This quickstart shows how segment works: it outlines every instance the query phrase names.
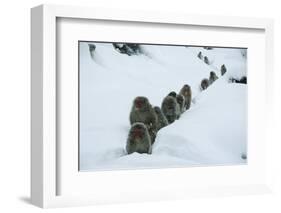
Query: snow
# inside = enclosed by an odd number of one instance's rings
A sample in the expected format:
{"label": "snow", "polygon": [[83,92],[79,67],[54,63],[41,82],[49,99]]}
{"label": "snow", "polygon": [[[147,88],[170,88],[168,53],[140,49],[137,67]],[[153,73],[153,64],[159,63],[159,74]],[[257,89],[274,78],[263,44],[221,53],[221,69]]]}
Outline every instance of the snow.
{"label": "snow", "polygon": [[[93,43],[97,46],[92,58],[87,42],[80,42],[80,171],[151,168],[176,167],[239,164],[247,163],[240,157],[247,152],[247,85],[230,83],[227,81],[230,76],[238,78],[246,75],[246,60],[241,53],[241,49],[217,48],[206,50],[200,47],[169,46],[159,45],[141,45],[144,54],[130,56],[117,52],[110,43]],[[180,119],[159,131],[151,155],[134,153],[127,156],[125,149],[127,136],[130,128],[129,115],[133,99],[137,96],[147,96],[153,106],[161,106],[162,99],[171,91],[179,91],[184,84],[190,84],[193,94],[193,102],[191,108],[183,114]],[[199,84],[203,78],[208,78],[210,71],[214,71],[219,77],[208,89],[200,93]],[[211,60],[211,64],[207,65],[196,56],[200,51]],[[220,67],[223,63],[227,66],[227,72],[224,76],[220,76]]]}

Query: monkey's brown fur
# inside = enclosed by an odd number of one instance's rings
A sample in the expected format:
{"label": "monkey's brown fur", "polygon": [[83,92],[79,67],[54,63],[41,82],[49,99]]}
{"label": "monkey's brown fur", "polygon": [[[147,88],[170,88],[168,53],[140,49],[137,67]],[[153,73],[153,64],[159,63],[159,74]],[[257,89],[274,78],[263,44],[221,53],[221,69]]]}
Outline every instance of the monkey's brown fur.
{"label": "monkey's brown fur", "polygon": [[176,100],[177,99],[171,96],[166,96],[168,97],[165,97],[162,103],[161,108],[161,109],[163,113],[167,119],[169,123],[169,124],[174,122],[177,118],[178,120],[180,116],[180,110],[179,105]]}
{"label": "monkey's brown fur", "polygon": [[209,80],[206,78],[202,80],[200,86],[201,86],[201,90],[204,90],[208,88],[209,84]]}
{"label": "monkey's brown fur", "polygon": [[183,95],[185,99],[185,109],[187,110],[189,109],[191,105],[192,95],[191,87],[187,84],[185,84],[180,91],[179,94]]}
{"label": "monkey's brown fur", "polygon": [[138,122],[137,122],[132,125],[128,135],[127,141],[126,148],[127,153],[130,154],[134,152],[151,154],[152,152],[152,146],[151,139],[149,133],[145,124]]}

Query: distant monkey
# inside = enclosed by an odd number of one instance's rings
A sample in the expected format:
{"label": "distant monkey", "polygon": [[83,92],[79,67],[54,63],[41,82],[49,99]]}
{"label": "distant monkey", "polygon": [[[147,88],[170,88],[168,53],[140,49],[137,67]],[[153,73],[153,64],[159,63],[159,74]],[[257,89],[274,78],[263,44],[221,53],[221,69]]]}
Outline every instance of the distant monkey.
{"label": "distant monkey", "polygon": [[167,119],[169,123],[169,124],[174,122],[177,118],[178,120],[180,116],[180,111],[179,106],[175,98],[171,96],[166,96],[168,97],[165,97],[162,103],[162,104],[161,108],[163,113]]}
{"label": "distant monkey", "polygon": [[221,67],[221,75],[224,75],[227,71],[226,66],[223,64]]}
{"label": "distant monkey", "polygon": [[138,122],[137,122],[132,125],[127,139],[126,150],[128,154],[130,154],[134,152],[141,153],[141,154],[144,153],[151,154],[152,152],[152,146],[151,139],[149,133],[145,124]]}
{"label": "distant monkey", "polygon": [[243,160],[247,160],[247,156],[244,152],[243,154],[242,152],[241,157]]}
{"label": "distant monkey", "polygon": [[207,89],[209,85],[209,80],[206,78],[201,81],[201,86],[200,84],[201,88],[201,91]]}
{"label": "distant monkey", "polygon": [[96,48],[96,45],[92,44],[88,44],[89,49],[91,57],[94,58],[94,52]]}
{"label": "distant monkey", "polygon": [[164,127],[168,125],[169,124],[167,119],[160,108],[161,107],[156,106],[155,105],[154,110],[157,115],[158,119],[158,130],[159,130]]}
{"label": "distant monkey", "polygon": [[248,77],[244,76],[240,79],[239,83],[247,84],[247,78]]}
{"label": "distant monkey", "polygon": [[136,122],[140,122],[145,124],[147,126],[148,132],[149,132],[151,136],[152,142],[153,143],[156,136],[157,130],[158,129],[157,124],[158,126],[157,116],[153,108],[146,97],[139,96],[134,99],[132,108],[131,110],[129,120],[130,118],[130,123],[131,125]]}
{"label": "distant monkey", "polygon": [[198,58],[202,60],[203,58],[202,52],[200,51],[197,56]]}
{"label": "distant monkey", "polygon": [[230,77],[229,82],[234,83],[238,83],[247,84],[247,78],[248,77],[244,76],[240,79],[231,78]]}
{"label": "distant monkey", "polygon": [[213,71],[211,71],[210,74],[209,78],[209,82],[210,86],[214,81],[216,81],[218,78],[215,72]]}
{"label": "distant monkey", "polygon": [[187,84],[185,84],[180,91],[179,94],[183,95],[185,99],[185,109],[187,110],[189,109],[191,105],[192,95],[191,87]]}
{"label": "distant monkey", "polygon": [[209,60],[207,56],[204,56],[204,62],[209,65],[210,64]]}

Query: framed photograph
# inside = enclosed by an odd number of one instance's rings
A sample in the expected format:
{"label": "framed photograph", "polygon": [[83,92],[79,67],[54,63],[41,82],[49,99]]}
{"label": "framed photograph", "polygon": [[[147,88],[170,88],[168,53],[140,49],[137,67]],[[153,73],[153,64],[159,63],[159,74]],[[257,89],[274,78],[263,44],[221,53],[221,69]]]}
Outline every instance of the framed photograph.
{"label": "framed photograph", "polygon": [[32,90],[31,193],[32,203],[43,208],[49,207],[87,205],[105,203],[130,202],[176,199],[203,196],[219,196],[263,193],[270,192],[270,180],[271,176],[267,150],[271,142],[267,131],[270,127],[272,100],[271,94],[273,73],[273,20],[267,19],[187,15],[188,14],[168,14],[63,6],[43,5],[31,9]]}

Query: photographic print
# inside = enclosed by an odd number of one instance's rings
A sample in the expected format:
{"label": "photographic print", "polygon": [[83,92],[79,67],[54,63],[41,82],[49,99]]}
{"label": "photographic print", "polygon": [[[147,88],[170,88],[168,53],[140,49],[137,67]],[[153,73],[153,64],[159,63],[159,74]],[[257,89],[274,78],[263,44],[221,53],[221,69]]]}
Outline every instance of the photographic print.
{"label": "photographic print", "polygon": [[233,47],[214,47],[181,45],[101,42],[89,41],[79,41],[79,143],[79,171],[162,168],[200,166],[238,165],[247,163],[247,48]]}

